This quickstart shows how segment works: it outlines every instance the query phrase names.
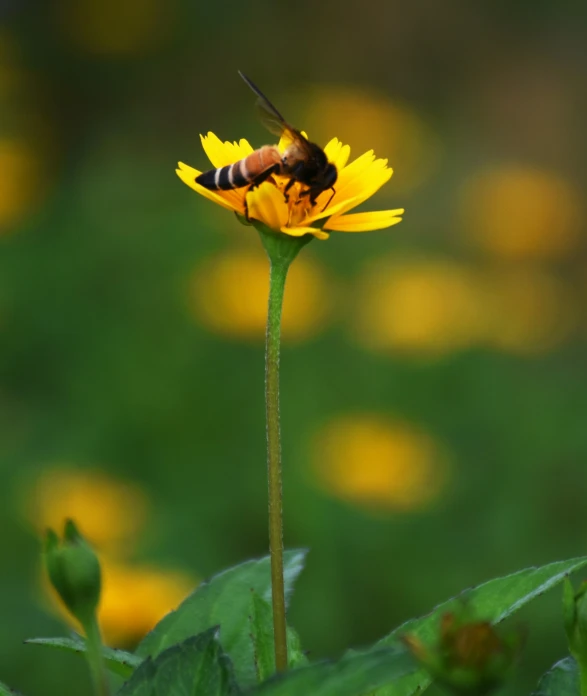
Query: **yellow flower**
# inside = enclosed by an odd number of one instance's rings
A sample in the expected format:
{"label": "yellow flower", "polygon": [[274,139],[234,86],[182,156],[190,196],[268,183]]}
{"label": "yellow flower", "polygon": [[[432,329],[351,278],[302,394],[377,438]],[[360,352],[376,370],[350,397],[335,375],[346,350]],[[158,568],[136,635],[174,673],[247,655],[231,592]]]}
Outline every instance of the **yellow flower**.
{"label": "yellow flower", "polygon": [[580,311],[562,280],[555,275],[544,270],[519,267],[497,270],[487,275],[485,282],[485,339],[488,345],[509,353],[531,356],[544,354],[556,350],[570,338],[579,321]]}
{"label": "yellow flower", "polygon": [[[347,214],[349,210],[364,202],[380,189],[391,177],[392,169],[387,166],[387,160],[376,158],[371,149],[349,164],[350,147],[333,138],[324,149],[329,161],[335,165],[338,171],[338,178],[335,186],[336,192],[328,204],[332,192],[326,191],[317,197],[316,204],[312,206],[308,196],[300,197],[302,187],[297,182],[290,190],[289,203],[285,201],[283,189],[290,178],[276,175],[273,181],[267,181],[251,191],[248,187],[231,190],[210,191],[194,181],[201,172],[180,162],[176,171],[181,180],[198,193],[227,209],[245,216],[245,197],[250,218],[259,221],[271,229],[296,237],[311,234],[320,239],[328,239],[330,231],[359,232],[387,228],[401,221],[402,209]],[[246,157],[254,151],[246,139],[241,139],[239,143],[223,142],[211,132],[201,138],[203,147],[214,168],[226,166]],[[285,149],[287,142],[283,140],[279,143],[280,152]]]}
{"label": "yellow flower", "polygon": [[26,500],[24,504],[26,516],[40,532],[48,527],[61,528],[64,518],[70,517],[78,523],[86,538],[100,549],[115,553],[131,548],[146,520],[148,509],[148,500],[146,494],[138,485],[118,479],[98,470],[86,470],[65,466],[59,466],[46,469],[24,493]]}
{"label": "yellow flower", "polygon": [[186,572],[179,570],[164,570],[157,567],[121,564],[108,559],[103,559],[103,590],[98,615],[99,622],[106,642],[112,645],[121,646],[129,645],[139,640],[159,622],[166,614],[175,609],[178,605],[197,586],[198,581]]}
{"label": "yellow flower", "polygon": [[315,438],[313,456],[313,472],[320,487],[331,495],[349,503],[358,505],[372,512],[406,512],[425,508],[441,496],[448,479],[448,459],[443,446],[425,432],[410,424],[375,413],[360,413],[339,416],[323,426]]}
{"label": "yellow flower", "polygon": [[29,213],[38,199],[39,193],[39,172],[41,168],[37,150],[23,138],[14,138],[0,137],[0,235],[6,234]]}
{"label": "yellow flower", "polygon": [[300,122],[311,124],[317,136],[327,132],[336,117],[343,138],[348,142],[352,142],[359,151],[372,147],[387,154],[401,176],[394,184],[395,191],[403,193],[412,191],[423,184],[437,168],[442,154],[439,138],[417,111],[407,103],[392,101],[386,96],[373,91],[349,85],[338,85],[318,84],[313,87],[304,86],[304,108],[301,112]]}
{"label": "yellow flower", "polygon": [[471,240],[496,257],[508,261],[552,259],[568,256],[577,246],[580,241],[581,221],[581,200],[579,192],[570,181],[553,171],[527,166],[505,164],[474,175],[464,186],[461,195],[461,214],[466,233]]}
{"label": "yellow flower", "polygon": [[[254,249],[226,251],[203,260],[194,271],[190,287],[190,307],[196,319],[209,329],[227,337],[254,341],[263,339],[266,329],[267,296],[269,287],[266,256],[258,244]],[[332,280],[315,260],[307,254],[292,266],[288,280],[291,291],[285,297],[282,321],[283,338],[287,341],[302,341],[312,337],[327,327],[332,307],[332,293],[327,290],[332,287]]]}
{"label": "yellow flower", "polygon": [[452,261],[429,258],[383,258],[365,265],[354,294],[356,298],[355,319],[352,326],[353,338],[369,349],[416,355],[425,358],[438,358],[478,342],[482,334],[485,320],[482,286],[474,269]]}

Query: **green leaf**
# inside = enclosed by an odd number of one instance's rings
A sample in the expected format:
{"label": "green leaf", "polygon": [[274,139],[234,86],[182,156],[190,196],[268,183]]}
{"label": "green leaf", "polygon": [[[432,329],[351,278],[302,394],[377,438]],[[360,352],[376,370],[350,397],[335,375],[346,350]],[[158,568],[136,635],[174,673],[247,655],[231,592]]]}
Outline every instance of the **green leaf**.
{"label": "green leaf", "polygon": [[[105,664],[110,671],[127,679],[141,663],[143,659],[131,653],[120,650],[103,647],[102,652],[104,658]],[[85,641],[78,635],[73,638],[39,638],[29,639],[24,642],[27,644],[44,645],[52,648],[80,654],[85,654],[87,649]]]}
{"label": "green leaf", "polygon": [[404,650],[374,649],[368,652],[353,652],[346,655],[338,662],[322,662],[299,668],[276,675],[248,693],[251,696],[366,696],[379,687],[401,677],[415,669],[413,658]]}
{"label": "green leaf", "polygon": [[8,687],[4,684],[0,682],[0,696],[17,696],[16,692],[15,692]]}
{"label": "green leaf", "polygon": [[[220,625],[220,640],[223,648],[233,662],[239,684],[248,685],[256,683],[256,674],[253,647],[250,635],[251,628],[249,620],[251,589],[266,601],[270,601],[271,595],[270,560],[266,557],[259,560],[249,561],[223,572],[200,585],[177,609],[166,616],[139,644],[136,653],[142,657],[159,655],[165,649],[213,626]],[[286,593],[290,594],[295,580],[302,570],[305,551],[286,551],[284,561],[284,576]]]}
{"label": "green leaf", "polygon": [[301,642],[298,634],[296,630],[287,625],[288,664],[290,669],[307,665],[309,661],[301,646]]}
{"label": "green leaf", "polygon": [[578,669],[576,661],[571,657],[567,657],[555,664],[548,672],[543,675],[533,696],[580,696],[580,682]]}
{"label": "green leaf", "polygon": [[[412,634],[426,644],[436,644],[440,616],[448,612],[456,611],[464,605],[479,619],[490,621],[495,624],[500,623],[534,599],[563,581],[567,575],[587,566],[587,557],[552,563],[538,568],[529,568],[501,578],[494,579],[476,587],[466,590],[460,595],[438,606],[428,616],[409,620],[380,641],[377,645],[394,645],[404,634]],[[374,696],[413,696],[421,694],[431,683],[429,675],[423,669],[402,679],[398,684],[378,690]]]}
{"label": "green leaf", "polygon": [[[252,642],[255,667],[258,681],[263,682],[275,673],[275,656],[272,605],[253,591],[252,591],[250,606],[250,637]],[[309,663],[301,649],[299,637],[291,627],[287,626],[288,662],[289,668],[294,668]]]}
{"label": "green leaf", "polygon": [[166,650],[154,659],[149,657],[136,669],[129,681],[125,683],[118,693],[118,696],[233,696],[239,693],[234,677],[232,666],[217,640],[218,628],[214,627],[196,636],[191,637],[181,643]]}

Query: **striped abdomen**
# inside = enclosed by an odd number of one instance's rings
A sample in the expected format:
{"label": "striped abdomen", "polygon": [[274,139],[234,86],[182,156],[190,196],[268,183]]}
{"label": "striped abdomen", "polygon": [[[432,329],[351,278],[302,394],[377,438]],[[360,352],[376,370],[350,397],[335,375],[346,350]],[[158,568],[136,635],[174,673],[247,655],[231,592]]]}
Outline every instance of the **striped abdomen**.
{"label": "striped abdomen", "polygon": [[276,167],[281,168],[281,155],[275,146],[265,146],[250,154],[245,158],[232,164],[200,174],[196,179],[196,183],[210,190],[229,190],[255,184],[267,178],[268,170],[276,170]]}

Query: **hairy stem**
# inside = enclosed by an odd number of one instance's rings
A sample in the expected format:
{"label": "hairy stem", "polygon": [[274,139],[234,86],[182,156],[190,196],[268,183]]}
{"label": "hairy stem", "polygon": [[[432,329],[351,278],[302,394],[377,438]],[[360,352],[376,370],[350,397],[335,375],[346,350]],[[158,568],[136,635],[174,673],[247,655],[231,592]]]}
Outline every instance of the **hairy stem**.
{"label": "hairy stem", "polygon": [[283,561],[283,528],[281,441],[279,403],[279,373],[281,318],[286,278],[289,267],[301,249],[314,238],[309,233],[298,238],[272,230],[260,223],[254,223],[270,261],[270,281],[267,322],[265,376],[269,518],[269,530],[275,657],[276,670],[281,671],[287,669],[288,663],[286,632],[286,610]]}
{"label": "hairy stem", "polygon": [[279,399],[279,371],[280,349],[281,317],[285,285],[289,263],[271,260],[270,269],[270,285],[268,307],[266,338],[265,384],[266,408],[269,519],[269,532],[275,655],[276,669],[280,671],[285,670],[288,664],[286,636],[286,615],[283,564],[283,519],[281,445]]}

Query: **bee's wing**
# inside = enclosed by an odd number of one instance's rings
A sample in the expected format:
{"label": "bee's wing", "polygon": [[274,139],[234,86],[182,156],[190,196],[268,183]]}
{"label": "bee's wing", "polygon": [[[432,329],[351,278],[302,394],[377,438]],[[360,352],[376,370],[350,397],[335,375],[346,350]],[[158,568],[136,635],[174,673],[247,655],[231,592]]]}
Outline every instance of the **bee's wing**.
{"label": "bee's wing", "polygon": [[279,137],[284,137],[289,141],[294,142],[304,150],[309,150],[307,139],[296,129],[287,123],[281,114],[253,82],[239,71],[239,75],[257,96],[257,105],[261,120],[263,124],[270,132]]}

